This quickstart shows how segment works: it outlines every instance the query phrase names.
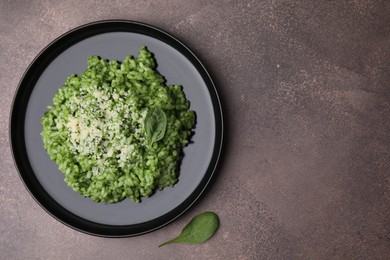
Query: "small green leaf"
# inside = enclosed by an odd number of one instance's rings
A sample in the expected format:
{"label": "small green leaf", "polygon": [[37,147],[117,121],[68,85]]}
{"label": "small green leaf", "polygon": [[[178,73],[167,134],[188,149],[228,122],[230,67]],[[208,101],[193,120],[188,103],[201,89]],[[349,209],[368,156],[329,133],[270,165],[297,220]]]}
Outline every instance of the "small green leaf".
{"label": "small green leaf", "polygon": [[180,243],[199,244],[204,242],[213,236],[217,230],[219,226],[219,219],[217,215],[213,212],[206,211],[196,216],[184,227],[179,236],[158,246],[161,247],[168,244],[175,243]]}
{"label": "small green leaf", "polygon": [[150,143],[151,144],[160,140],[164,137],[166,130],[167,123],[167,119],[166,115],[162,109],[158,106],[157,106],[150,109],[147,114],[144,121],[144,126],[146,134],[147,137]]}

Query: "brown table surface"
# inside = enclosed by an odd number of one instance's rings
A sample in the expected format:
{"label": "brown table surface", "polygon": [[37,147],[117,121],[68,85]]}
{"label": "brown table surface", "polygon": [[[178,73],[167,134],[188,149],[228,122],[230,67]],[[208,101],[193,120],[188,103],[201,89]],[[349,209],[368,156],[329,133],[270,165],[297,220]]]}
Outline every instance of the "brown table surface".
{"label": "brown table surface", "polygon": [[[0,1],[0,112],[0,259],[291,259],[390,259],[390,1],[383,0],[317,1],[292,0],[240,1],[131,1],[127,0],[109,1],[4,1]],[[222,99],[226,121],[226,146],[215,180],[200,201],[175,222],[157,231],[137,237],[120,239],[99,238],[78,232],[58,222],[44,211],[32,198],[22,184],[12,160],[8,135],[9,111],[18,82],[30,62],[51,41],[72,28],[89,22],[111,18],[120,18],[150,23],[176,36],[191,48],[206,65],[216,83]],[[210,241],[201,245],[174,245],[158,248],[158,244],[177,234],[192,217],[205,210],[213,210],[220,216],[221,224],[219,231]]]}

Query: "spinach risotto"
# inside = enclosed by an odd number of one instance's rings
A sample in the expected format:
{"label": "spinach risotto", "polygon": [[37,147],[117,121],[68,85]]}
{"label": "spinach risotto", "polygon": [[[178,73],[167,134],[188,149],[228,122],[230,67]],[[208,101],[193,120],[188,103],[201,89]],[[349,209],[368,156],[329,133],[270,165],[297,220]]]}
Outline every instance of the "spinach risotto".
{"label": "spinach risotto", "polygon": [[188,144],[195,122],[195,112],[189,109],[189,103],[180,85],[166,85],[165,80],[156,70],[156,63],[151,52],[142,47],[137,58],[128,55],[121,64],[114,60],[107,61],[96,56],[89,57],[87,70],[78,75],[70,75],[62,87],[58,90],[53,99],[54,105],[49,106],[41,121],[43,128],[41,134],[45,148],[51,159],[56,162],[66,182],[72,189],[97,202],[115,203],[128,197],[137,202],[144,196],[149,197],[155,190],[174,185],[178,179],[178,171],[183,147]]}

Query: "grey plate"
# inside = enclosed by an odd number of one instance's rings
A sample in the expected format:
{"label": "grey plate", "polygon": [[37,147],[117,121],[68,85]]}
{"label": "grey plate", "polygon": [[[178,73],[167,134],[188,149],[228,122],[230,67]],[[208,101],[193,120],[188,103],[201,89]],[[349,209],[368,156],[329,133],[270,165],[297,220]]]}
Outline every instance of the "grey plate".
{"label": "grey plate", "polygon": [[[88,24],[75,29],[61,36],[46,47],[30,65],[20,83],[15,97],[11,114],[10,136],[15,163],[22,179],[30,193],[45,210],[62,222],[78,230],[91,234],[110,237],[133,236],[152,231],[169,223],[178,217],[194,203],[204,190],[212,177],[218,162],[222,147],[223,133],[222,111],[218,95],[212,80],[204,67],[192,52],[174,37],[154,27],[136,22],[117,20],[110,20]],[[187,98],[191,103],[191,109],[197,113],[197,122],[193,142],[184,149],[184,156],[181,164],[179,180],[176,185],[157,192],[149,198],[143,198],[141,203],[135,203],[128,199],[115,204],[96,203],[87,198],[82,197],[66,185],[63,174],[59,171],[56,164],[52,162],[44,149],[40,133],[42,129],[40,121],[57,90],[61,87],[69,75],[83,72],[86,68],[87,57],[97,55],[107,59],[123,60],[128,54],[136,56],[143,44],[154,54],[158,64],[157,70],[167,79],[167,84],[178,84],[182,85]]]}

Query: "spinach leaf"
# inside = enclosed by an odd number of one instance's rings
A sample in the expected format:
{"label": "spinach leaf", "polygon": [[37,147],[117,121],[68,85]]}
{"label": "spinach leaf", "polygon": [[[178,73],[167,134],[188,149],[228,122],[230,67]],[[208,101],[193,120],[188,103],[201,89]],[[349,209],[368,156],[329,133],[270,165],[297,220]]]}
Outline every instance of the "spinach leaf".
{"label": "spinach leaf", "polygon": [[159,247],[169,244],[174,243],[180,243],[199,244],[204,242],[214,235],[219,226],[219,219],[217,215],[213,212],[206,211],[196,216],[184,227],[179,236],[160,245]]}
{"label": "spinach leaf", "polygon": [[151,144],[160,140],[164,137],[166,130],[167,123],[167,119],[166,115],[162,109],[158,106],[155,106],[149,110],[145,118],[144,122],[144,126],[146,134],[147,137],[150,143]]}

